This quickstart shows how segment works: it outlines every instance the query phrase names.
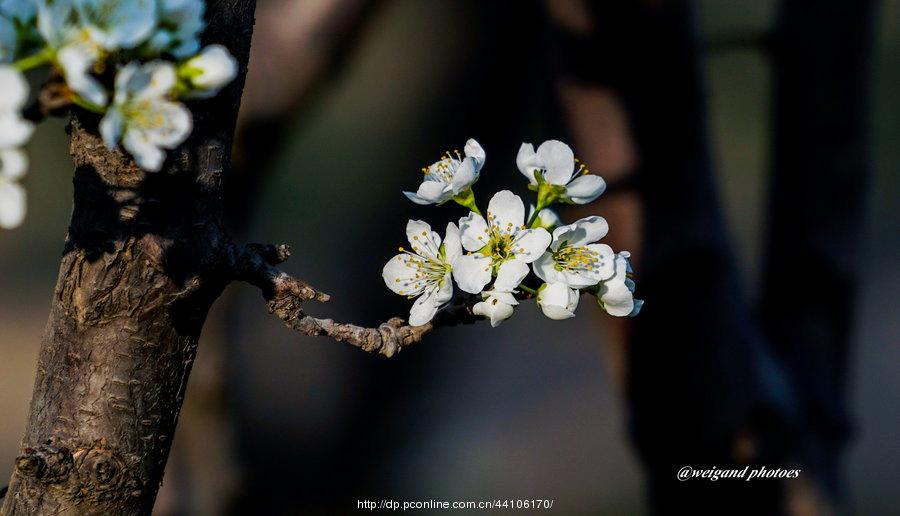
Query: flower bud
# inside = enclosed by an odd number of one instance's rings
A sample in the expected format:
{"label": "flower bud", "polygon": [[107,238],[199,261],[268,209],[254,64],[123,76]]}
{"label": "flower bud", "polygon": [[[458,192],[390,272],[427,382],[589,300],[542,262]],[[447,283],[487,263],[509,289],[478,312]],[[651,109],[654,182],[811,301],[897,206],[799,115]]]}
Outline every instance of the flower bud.
{"label": "flower bud", "polygon": [[562,320],[574,317],[574,313],[579,301],[579,291],[571,289],[563,283],[545,283],[538,291],[537,302],[546,317],[555,320]]}
{"label": "flower bud", "polygon": [[209,98],[215,95],[236,77],[238,68],[237,62],[225,47],[216,44],[205,47],[199,54],[188,60],[179,67],[178,76],[189,85],[189,91],[184,95],[189,98]]}

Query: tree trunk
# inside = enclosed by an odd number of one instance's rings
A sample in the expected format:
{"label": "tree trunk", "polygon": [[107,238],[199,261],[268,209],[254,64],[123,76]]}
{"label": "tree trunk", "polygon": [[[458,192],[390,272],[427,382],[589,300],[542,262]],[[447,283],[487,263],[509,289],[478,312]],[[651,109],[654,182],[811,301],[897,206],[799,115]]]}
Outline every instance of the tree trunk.
{"label": "tree trunk", "polygon": [[167,458],[200,333],[209,307],[232,277],[234,249],[222,225],[222,178],[229,165],[231,144],[249,50],[255,2],[251,0],[213,0],[208,3],[206,43],[223,43],[241,63],[241,77],[214,99],[193,104],[195,127],[191,139],[171,155],[164,171],[146,175],[129,157],[106,149],[97,134],[97,117],[83,113],[73,114],[70,126],[70,150],[74,163],[75,204],[47,326],[42,342],[29,419],[22,447],[3,506],[2,514],[147,514],[151,512]]}

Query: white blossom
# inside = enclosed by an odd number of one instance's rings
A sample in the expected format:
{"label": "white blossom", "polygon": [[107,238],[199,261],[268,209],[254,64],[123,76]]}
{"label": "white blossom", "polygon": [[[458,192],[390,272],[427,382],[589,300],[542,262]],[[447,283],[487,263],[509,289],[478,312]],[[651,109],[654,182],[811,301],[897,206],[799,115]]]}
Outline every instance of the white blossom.
{"label": "white blossom", "polygon": [[497,277],[491,290],[481,292],[483,301],[476,303],[473,307],[473,313],[488,318],[492,327],[496,327],[504,320],[508,319],[513,313],[514,306],[518,305],[518,301],[515,297],[516,289],[521,282],[528,274],[529,268],[522,260],[509,260],[500,265]]}
{"label": "white blossom", "polygon": [[108,101],[108,94],[105,89],[92,74],[93,67],[100,55],[100,48],[88,41],[76,41],[63,46],[57,53],[57,60],[69,87],[85,99],[98,106],[105,106]]}
{"label": "white blossom", "polygon": [[201,53],[190,59],[180,66],[178,72],[179,76],[185,79],[191,88],[185,96],[189,98],[198,98],[203,99],[212,97],[236,77],[238,70],[238,63],[225,47],[221,45],[215,44],[204,48]]}
{"label": "white blossom", "polygon": [[27,157],[20,147],[26,143],[33,131],[33,124],[21,117],[21,111],[28,98],[28,85],[21,73],[8,65],[0,65],[0,90],[3,94],[0,98],[0,227],[8,229],[18,226],[24,219],[26,208],[26,192],[18,181],[26,172],[28,164]]}
{"label": "white blossom", "polygon": [[72,0],[35,0],[37,8],[37,23],[38,31],[49,47],[56,50],[56,62],[69,87],[75,92],[93,104],[105,106],[108,100],[107,92],[91,74],[94,65],[101,55],[101,47],[92,37],[90,31],[81,28],[77,23],[78,15]]}
{"label": "white blossom", "polygon": [[423,180],[416,193],[410,192],[402,192],[414,203],[422,205],[435,204],[441,204],[467,191],[477,181],[486,156],[484,151],[480,144],[474,139],[469,139],[464,148],[464,156],[457,151],[445,153],[440,160],[421,170],[424,174]]}
{"label": "white blossom", "polygon": [[175,69],[169,62],[155,61],[142,65],[133,62],[120,70],[115,81],[115,99],[100,124],[100,131],[107,146],[114,150],[120,138],[125,149],[129,151],[142,168],[149,171],[156,171],[160,169],[165,158],[165,149],[172,149],[182,143],[191,132],[192,124],[191,114],[184,105],[170,100],[170,93],[176,82]]}
{"label": "white blossom", "polygon": [[383,278],[387,287],[396,293],[410,297],[418,297],[411,308],[409,322],[413,326],[423,325],[432,319],[440,306],[448,302],[452,298],[453,288],[451,277],[454,263],[458,260],[462,253],[459,230],[455,224],[448,223],[443,244],[439,235],[431,230],[430,224],[420,221],[410,220],[407,225],[406,234],[413,251],[407,251],[400,247],[401,253],[394,256],[383,268]]}
{"label": "white blossom", "polygon": [[554,320],[562,320],[574,317],[574,312],[577,307],[579,299],[579,291],[569,288],[565,283],[546,283],[538,290],[537,302],[545,316]]}
{"label": "white blossom", "polygon": [[88,38],[102,48],[109,51],[134,48],[145,41],[150,35],[157,23],[157,0],[73,0],[78,16],[78,21],[80,30],[87,33]]}
{"label": "white blossom", "polygon": [[615,258],[613,250],[608,245],[595,243],[608,233],[608,224],[604,218],[597,216],[590,216],[581,219],[572,224],[557,227],[553,232],[553,239],[548,249],[533,265],[535,274],[548,283],[561,283],[576,289],[592,286],[613,276]]}
{"label": "white blossom", "polygon": [[31,21],[35,17],[36,11],[36,4],[34,0],[0,0],[0,12],[6,17],[24,24]]}
{"label": "white blossom", "polygon": [[22,118],[21,111],[28,99],[29,89],[26,81],[21,72],[8,65],[0,65],[0,111],[0,149],[11,149],[20,147],[26,143],[31,136],[34,128],[32,123]]}
{"label": "white blossom", "polygon": [[461,257],[454,266],[454,277],[462,290],[474,294],[480,293],[491,280],[492,274],[497,274],[500,282],[507,282],[499,275],[507,270],[513,271],[518,269],[501,269],[502,264],[509,261],[520,261],[525,264],[535,261],[544,253],[551,240],[550,234],[543,228],[526,229],[524,225],[524,205],[521,199],[509,191],[504,190],[495,194],[488,204],[487,219],[471,211],[468,216],[461,218],[459,223],[462,245],[469,253]]}
{"label": "white blossom", "polygon": [[50,47],[57,50],[56,60],[70,88],[88,101],[99,106],[105,106],[108,101],[108,94],[92,73],[97,62],[105,53],[134,48],[148,38],[156,24],[156,0],[35,0],[37,7],[37,20],[38,30]]}
{"label": "white blossom", "polygon": [[615,259],[615,273],[611,278],[601,283],[597,293],[598,303],[611,315],[621,317],[638,315],[643,305],[643,301],[634,299],[633,294],[635,287],[634,281],[629,277],[632,272],[631,266],[629,261],[630,253],[624,251],[616,254]]}
{"label": "white blossom", "polygon": [[27,158],[23,151],[16,149],[0,149],[0,228],[11,229],[20,225],[24,219],[26,212],[26,193],[24,188],[19,184],[18,180],[23,177],[27,169]]}
{"label": "white blossom", "polygon": [[166,52],[178,59],[182,59],[197,53],[200,49],[200,34],[205,27],[204,15],[206,3],[202,0],[160,0],[158,12],[159,24],[147,43],[147,50],[156,54]]}
{"label": "white blossom", "polygon": [[[577,204],[586,204],[596,199],[605,190],[606,184],[600,176],[589,174],[586,166],[582,164],[575,168],[576,160],[570,147],[564,143],[556,140],[548,140],[541,144],[536,151],[531,143],[523,143],[520,148],[516,160],[519,170],[529,181],[533,185],[538,186],[541,181],[564,189],[563,198]],[[540,175],[540,182],[536,174]]]}

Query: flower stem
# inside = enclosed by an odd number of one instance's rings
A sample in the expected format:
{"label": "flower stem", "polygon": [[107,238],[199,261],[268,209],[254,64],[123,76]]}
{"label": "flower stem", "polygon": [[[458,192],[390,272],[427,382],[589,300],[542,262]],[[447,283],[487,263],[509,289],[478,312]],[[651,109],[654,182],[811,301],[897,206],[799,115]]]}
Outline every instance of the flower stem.
{"label": "flower stem", "polygon": [[533,296],[537,296],[537,291],[523,284],[520,284],[517,288]]}
{"label": "flower stem", "polygon": [[473,190],[470,187],[456,195],[452,198],[455,202],[469,209],[479,215],[482,215],[475,202]]}
{"label": "flower stem", "polygon": [[36,54],[22,58],[14,62],[12,66],[19,71],[23,72],[50,62],[53,56],[53,49],[47,47]]}
{"label": "flower stem", "polygon": [[533,213],[526,224],[527,228],[533,228],[539,217],[540,212],[547,207],[540,203],[535,207],[535,209]]}
{"label": "flower stem", "polygon": [[86,110],[99,114],[104,114],[107,110],[103,107],[93,103],[76,94],[72,94],[71,99],[72,103]]}

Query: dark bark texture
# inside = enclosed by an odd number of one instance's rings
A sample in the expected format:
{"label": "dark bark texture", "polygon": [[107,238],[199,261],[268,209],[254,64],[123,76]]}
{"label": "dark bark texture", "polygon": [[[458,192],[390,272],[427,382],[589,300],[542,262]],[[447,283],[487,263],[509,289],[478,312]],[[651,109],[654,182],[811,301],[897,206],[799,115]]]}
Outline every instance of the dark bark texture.
{"label": "dark bark texture", "polygon": [[150,514],[161,481],[200,333],[209,307],[232,277],[234,249],[222,226],[222,177],[229,164],[231,144],[249,50],[255,4],[254,0],[213,0],[208,3],[206,42],[225,44],[242,65],[239,79],[214,99],[192,104],[196,124],[190,140],[171,154],[165,168],[160,173],[144,174],[127,155],[106,149],[97,134],[97,117],[74,112],[70,125],[70,151],[75,167],[74,207],[47,326],[40,351],[37,374],[26,431],[2,511],[4,515],[43,514]]}

